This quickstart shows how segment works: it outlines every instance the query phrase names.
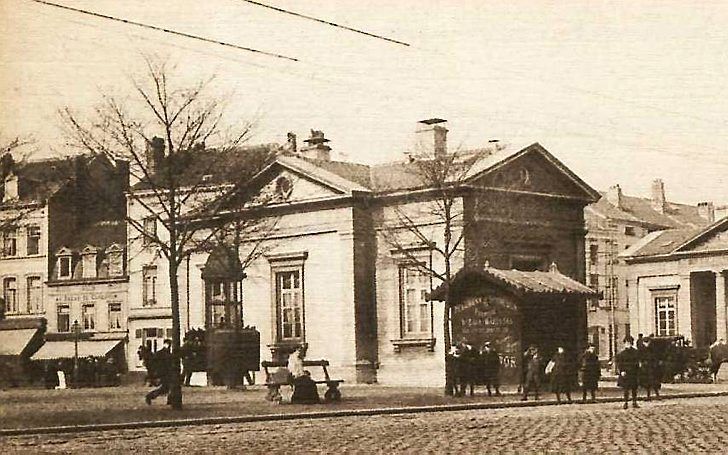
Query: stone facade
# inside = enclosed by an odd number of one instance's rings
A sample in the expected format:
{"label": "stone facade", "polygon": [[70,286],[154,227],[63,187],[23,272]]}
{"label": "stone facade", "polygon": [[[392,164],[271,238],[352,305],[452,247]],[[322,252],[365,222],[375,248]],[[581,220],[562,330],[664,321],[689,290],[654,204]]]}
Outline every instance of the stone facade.
{"label": "stone facade", "polygon": [[[349,381],[409,385],[442,385],[444,378],[443,303],[428,303],[425,296],[441,282],[417,270],[414,260],[442,273],[445,264],[435,251],[445,243],[442,219],[432,214],[437,199],[434,190],[412,176],[412,161],[376,166],[331,161],[328,156],[317,154],[317,158],[287,150],[248,183],[245,193],[253,196],[221,215],[225,220],[245,219],[249,212],[261,219],[276,219],[275,228],[254,238],[244,238],[235,245],[247,275],[242,281],[243,325],[256,327],[261,333],[261,359],[305,343],[308,358],[325,358],[331,362],[331,374]],[[465,266],[480,267],[488,261],[506,268],[546,269],[554,261],[565,274],[583,281],[583,207],[599,195],[538,144],[527,147],[489,150],[454,187],[453,209],[460,215],[453,229],[454,236],[464,235],[451,262],[453,272]],[[130,239],[129,329],[130,337],[129,368],[138,368],[133,352],[148,338],[168,337],[171,326],[167,269],[163,256]],[[206,307],[211,289],[201,278],[209,254],[202,252],[193,255],[179,269],[181,330],[210,326],[213,311]],[[399,226],[404,216],[422,229],[427,241]],[[153,305],[145,304],[149,295],[149,274],[153,270],[156,276]],[[129,201],[129,215],[144,216],[144,211]],[[254,201],[269,194],[279,195],[258,208]],[[392,231],[401,230],[398,248],[391,241]],[[253,247],[263,252],[248,260]]]}
{"label": "stone facade", "polygon": [[705,347],[720,339],[725,339],[728,326],[726,315],[728,304],[726,297],[726,281],[728,277],[728,217],[704,229],[690,230],[660,231],[651,234],[619,256],[625,261],[626,276],[630,284],[628,295],[630,302],[630,322],[635,331],[646,335],[667,336],[683,336],[699,347]]}
{"label": "stone facade", "polygon": [[601,361],[606,362],[611,360],[622,339],[628,334],[635,336],[639,333],[630,323],[630,310],[629,287],[632,283],[626,278],[626,273],[617,256],[635,244],[646,235],[657,230],[676,228],[696,228],[708,225],[716,214],[708,210],[713,205],[706,203],[695,206],[671,202],[666,198],[664,186],[660,179],[653,181],[651,198],[638,198],[623,194],[619,184],[609,188],[597,203],[592,204],[585,209],[585,221],[587,231],[585,249],[586,283],[602,293],[602,297],[591,301],[588,314],[588,333],[590,341],[596,346]]}

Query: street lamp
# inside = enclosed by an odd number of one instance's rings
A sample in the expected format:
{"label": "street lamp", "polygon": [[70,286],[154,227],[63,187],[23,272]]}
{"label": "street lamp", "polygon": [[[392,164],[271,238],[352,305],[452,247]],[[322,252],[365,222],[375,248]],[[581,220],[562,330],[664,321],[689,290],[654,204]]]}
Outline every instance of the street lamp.
{"label": "street lamp", "polygon": [[74,320],[72,327],[72,331],[74,335],[74,367],[73,372],[74,386],[78,384],[78,346],[79,338],[81,331],[81,327],[77,320]]}

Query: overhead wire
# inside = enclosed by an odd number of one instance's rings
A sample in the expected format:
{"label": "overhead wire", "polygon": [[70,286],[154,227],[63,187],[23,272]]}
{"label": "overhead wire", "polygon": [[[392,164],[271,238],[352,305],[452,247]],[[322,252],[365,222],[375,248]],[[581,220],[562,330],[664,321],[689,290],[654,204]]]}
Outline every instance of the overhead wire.
{"label": "overhead wire", "polygon": [[297,62],[300,61],[296,58],[272,52],[260,50],[253,48],[226,42],[178,31],[176,30],[157,26],[104,14],[88,10],[68,6],[43,0],[29,0],[31,1],[40,4],[99,18],[118,22],[158,31],[187,38],[215,44],[256,54]]}
{"label": "overhead wire", "polygon": [[356,33],[404,46],[409,47],[410,44],[402,41],[376,34],[347,26],[301,13],[296,12],[264,3],[252,0],[238,0],[240,1],[272,10],[285,14],[304,19],[313,21],[334,27],[350,31]]}
{"label": "overhead wire", "polygon": [[[221,58],[251,65],[259,68],[276,72],[290,76],[334,84],[344,87],[351,88],[362,88],[360,82],[354,81],[349,81],[340,78],[336,79],[321,76],[313,73],[305,75],[290,71],[283,71],[279,68],[275,68],[265,65],[255,64],[215,53],[205,52],[178,45],[171,44],[166,42],[162,44],[170,45]],[[577,132],[563,131],[565,135],[577,137],[589,137],[621,145],[643,149],[694,160],[706,161],[721,165],[728,165],[728,161],[720,161],[696,156],[696,151],[694,150],[689,154],[682,153],[662,148],[644,145],[636,142],[622,141],[615,139],[613,134],[609,137],[581,132]],[[168,31],[159,27],[151,26],[113,17],[91,12],[91,15],[115,20],[133,25],[140,25],[143,27],[157,30]],[[621,101],[622,99],[575,87],[564,85],[564,88],[586,94]],[[552,130],[552,128],[541,126],[532,122],[526,122],[514,120],[500,120],[504,123],[529,126],[544,130]],[[60,8],[85,13],[89,13],[76,8],[68,7],[43,0],[30,0],[34,2],[56,6]],[[411,48],[442,57],[444,54],[440,51],[430,49],[420,46],[412,46]],[[226,47],[240,47],[204,38],[199,39],[216,44],[221,44]],[[612,126],[601,123],[589,122],[585,122],[586,124],[599,127],[613,128]],[[499,67],[498,70],[508,72],[523,77],[524,73]],[[391,97],[403,100],[410,100],[410,98],[396,93],[391,95]],[[189,38],[196,36],[178,32],[169,32]],[[701,147],[713,149],[725,153],[725,150],[706,146]],[[283,58],[297,62],[301,62],[301,60],[288,57]],[[692,117],[696,120],[705,121],[705,119],[698,117]],[[555,116],[570,121],[572,120],[562,116]],[[257,53],[269,54],[264,51],[254,51]],[[675,115],[683,115],[678,112],[670,112]],[[269,5],[263,4],[259,5],[268,7]],[[248,48],[241,48],[244,50],[251,50]],[[336,67],[342,70],[342,67],[338,66]],[[663,110],[659,108],[655,109],[659,111]],[[274,6],[270,8],[277,10]],[[533,82],[532,79],[527,82]]]}

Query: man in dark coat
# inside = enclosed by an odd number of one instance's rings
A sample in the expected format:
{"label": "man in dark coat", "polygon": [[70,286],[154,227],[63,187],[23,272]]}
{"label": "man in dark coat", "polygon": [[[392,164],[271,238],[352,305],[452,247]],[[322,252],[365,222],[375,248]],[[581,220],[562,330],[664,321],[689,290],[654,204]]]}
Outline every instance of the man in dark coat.
{"label": "man in dark coat", "polygon": [[556,353],[552,359],[553,363],[553,367],[551,371],[551,382],[552,390],[556,395],[557,403],[561,404],[561,393],[565,394],[567,399],[568,403],[572,403],[571,393],[572,377],[572,371],[571,364],[565,352],[563,347],[559,346]]}
{"label": "man in dark coat", "polygon": [[480,353],[480,359],[482,367],[482,378],[487,390],[488,396],[492,395],[491,387],[494,388],[496,396],[500,396],[499,385],[499,379],[500,361],[498,352],[493,347],[490,342],[486,342],[483,347]]}
{"label": "man in dark coat", "polygon": [[543,373],[543,360],[536,346],[530,346],[528,350],[524,354],[523,367],[524,371],[523,392],[522,401],[527,401],[529,392],[533,389],[535,400],[539,400],[539,393],[542,375]]}
{"label": "man in dark coat", "polygon": [[640,385],[647,390],[647,401],[651,400],[651,393],[654,391],[656,397],[659,398],[663,369],[662,361],[654,343],[648,338],[644,338],[642,349],[637,348],[640,355],[641,366],[640,375]]}
{"label": "man in dark coat", "polygon": [[580,359],[580,366],[579,371],[581,378],[583,396],[582,403],[585,403],[587,398],[587,392],[591,393],[591,401],[596,402],[595,394],[598,387],[598,382],[600,378],[601,370],[598,357],[595,351],[595,346],[590,343]]}
{"label": "man in dark coat", "polygon": [[171,340],[166,339],[161,350],[157,351],[154,355],[156,365],[160,381],[160,386],[147,394],[145,400],[148,405],[157,397],[161,395],[166,395],[169,393],[172,376],[174,373],[173,362],[171,350]]}
{"label": "man in dark coat", "polygon": [[628,409],[630,391],[631,392],[633,407],[638,409],[637,398],[637,390],[639,385],[640,365],[639,353],[633,344],[635,342],[631,336],[627,336],[624,340],[625,345],[623,350],[616,356],[616,363],[619,373],[618,380],[618,384],[624,391],[624,409]]}

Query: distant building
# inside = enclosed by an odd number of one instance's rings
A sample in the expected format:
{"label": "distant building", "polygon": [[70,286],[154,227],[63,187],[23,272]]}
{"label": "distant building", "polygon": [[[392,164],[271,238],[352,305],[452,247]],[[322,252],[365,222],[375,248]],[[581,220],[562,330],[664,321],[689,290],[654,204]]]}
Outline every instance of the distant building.
{"label": "distant building", "polygon": [[588,317],[589,340],[596,345],[601,360],[606,361],[612,359],[615,349],[630,331],[634,337],[637,333],[630,325],[629,312],[630,304],[628,288],[632,283],[628,281],[619,264],[618,255],[652,231],[677,228],[698,228],[709,225],[716,218],[713,203],[701,203],[696,206],[675,203],[667,200],[663,181],[657,178],[652,184],[650,199],[624,195],[619,185],[612,186],[599,200],[585,209],[586,229],[586,283],[594,289],[602,292],[602,299],[591,301]]}
{"label": "distant building", "polygon": [[[106,263],[102,256],[94,256],[109,245],[93,245],[94,241],[89,237],[88,249],[81,251],[86,245],[80,236],[98,236],[107,229],[97,224],[103,221],[122,227],[120,236],[116,235],[117,249],[123,253],[118,265],[123,269],[125,241],[123,192],[128,182],[126,163],[114,163],[99,155],[80,155],[71,157],[17,163],[8,157],[2,159],[3,169],[2,203],[0,209],[2,252],[0,256],[0,277],[5,305],[5,314],[8,319],[43,319],[48,321],[47,334],[69,332],[69,326],[75,320],[82,321],[84,317],[98,319],[98,310],[82,306],[82,298],[60,305],[58,293],[52,284],[60,279],[83,281],[92,276],[91,265],[104,269]],[[63,299],[71,299],[64,294]],[[85,303],[93,303],[93,298]]]}
{"label": "distant building", "polygon": [[655,336],[683,336],[698,347],[706,347],[718,339],[726,339],[728,327],[727,317],[728,305],[726,286],[728,279],[728,218],[723,218],[707,227],[696,229],[676,229],[653,232],[619,255],[625,263],[626,277],[630,284],[628,295],[630,302],[630,321],[633,331]]}
{"label": "distant building", "polygon": [[[246,266],[244,280],[227,284],[204,278],[210,253],[194,254],[179,270],[182,330],[225,324],[229,317],[242,317],[245,325],[256,326],[261,334],[261,358],[284,354],[301,345],[308,346],[308,357],[329,359],[332,373],[349,381],[394,384],[441,385],[444,377],[443,304],[426,301],[426,296],[440,283],[417,268],[419,260],[441,271],[443,266],[432,248],[442,245],[442,220],[433,215],[433,205],[438,189],[426,185],[414,172],[415,164],[410,160],[373,166],[331,160],[331,150],[323,133],[315,130],[300,150],[289,137],[289,146],[245,187],[250,197],[220,215],[229,221],[250,216],[278,218],[275,230],[264,238],[264,253]],[[454,235],[464,234],[453,264],[453,272],[465,266],[482,269],[486,264],[502,269],[547,270],[554,261],[565,275],[584,282],[584,206],[595,201],[599,195],[538,143],[522,146],[494,146],[484,151],[464,179],[452,187],[458,194],[453,210],[464,212],[468,227],[454,226]],[[130,242],[130,353],[139,345],[168,334],[171,327],[166,262],[139,242]],[[448,153],[443,120],[424,121],[417,132],[420,144],[434,155]],[[404,241],[407,255],[390,243],[387,232],[402,227],[401,213],[432,233],[427,242],[413,235]],[[225,299],[242,299],[242,315],[221,313]],[[242,257],[256,240],[244,239],[238,246]],[[267,205],[255,206],[256,195],[266,195]],[[130,216],[147,216],[137,207],[129,207]],[[130,356],[130,368],[139,368]],[[143,184],[132,191],[143,191]]]}

